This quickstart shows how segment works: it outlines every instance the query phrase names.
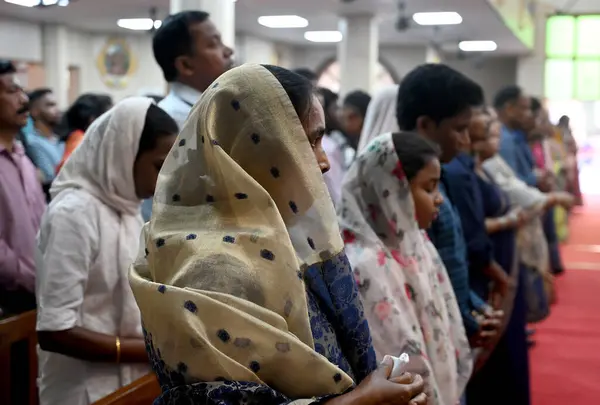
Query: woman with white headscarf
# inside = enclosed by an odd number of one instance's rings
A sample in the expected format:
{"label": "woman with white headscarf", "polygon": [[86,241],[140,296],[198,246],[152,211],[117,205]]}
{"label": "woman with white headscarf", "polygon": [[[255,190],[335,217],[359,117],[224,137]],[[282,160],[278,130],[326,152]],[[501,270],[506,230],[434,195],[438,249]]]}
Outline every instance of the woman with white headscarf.
{"label": "woman with white headscarf", "polygon": [[140,315],[128,282],[128,269],[135,256],[143,223],[140,212],[141,200],[153,196],[159,170],[176,137],[177,127],[174,121],[148,98],[130,98],[121,102],[97,119],[87,130],[82,142],[63,166],[50,191],[52,200],[43,218],[38,241],[37,296],[37,327],[39,342],[39,389],[41,405],[88,405],[147,373],[149,368],[141,326]]}
{"label": "woman with white headscarf", "polygon": [[367,111],[358,145],[357,152],[361,151],[376,137],[385,133],[399,132],[396,115],[397,99],[398,95],[399,85],[393,85],[380,91],[372,98]]}

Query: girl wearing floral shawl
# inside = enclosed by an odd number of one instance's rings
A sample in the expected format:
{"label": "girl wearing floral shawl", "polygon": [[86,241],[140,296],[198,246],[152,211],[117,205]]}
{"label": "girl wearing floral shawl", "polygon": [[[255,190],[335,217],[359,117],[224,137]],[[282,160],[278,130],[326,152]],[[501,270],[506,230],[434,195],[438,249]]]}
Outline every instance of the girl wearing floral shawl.
{"label": "girl wearing floral shawl", "polygon": [[417,134],[388,134],[375,138],[360,154],[345,178],[341,205],[338,214],[346,245],[346,252],[354,270],[370,325],[375,349],[379,357],[385,354],[398,355],[406,351],[411,358],[410,370],[424,375],[431,405],[455,405],[459,400],[472,371],[472,358],[457,302],[445,268],[434,247],[424,232],[434,218],[437,208],[442,201],[437,189],[440,173],[440,167],[436,147]]}

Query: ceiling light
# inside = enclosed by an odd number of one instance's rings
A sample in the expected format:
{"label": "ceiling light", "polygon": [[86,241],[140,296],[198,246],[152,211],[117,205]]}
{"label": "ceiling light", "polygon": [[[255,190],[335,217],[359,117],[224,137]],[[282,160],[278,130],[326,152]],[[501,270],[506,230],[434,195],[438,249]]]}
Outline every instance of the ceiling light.
{"label": "ceiling light", "polygon": [[13,4],[26,7],[34,7],[39,5],[40,4],[40,0],[5,0],[5,2],[12,4]]}
{"label": "ceiling light", "polygon": [[305,39],[311,42],[327,43],[340,42],[343,38],[343,34],[339,31],[308,31],[303,34]]}
{"label": "ceiling light", "polygon": [[150,18],[128,18],[126,19],[120,19],[117,21],[117,25],[122,28],[133,30],[140,30],[145,31],[160,27],[161,21],[157,20],[154,20]]}
{"label": "ceiling light", "polygon": [[42,7],[57,6],[55,5],[61,6],[65,6],[69,5],[69,0],[3,0],[7,3],[27,7]]}
{"label": "ceiling light", "polygon": [[308,26],[308,22],[306,19],[296,15],[282,15],[278,16],[262,16],[257,19],[259,24],[269,28],[303,28]]}
{"label": "ceiling light", "polygon": [[462,17],[456,12],[422,12],[413,14],[413,19],[417,24],[422,25],[454,25],[462,23]]}
{"label": "ceiling light", "polygon": [[459,44],[459,50],[466,52],[486,52],[495,51],[497,48],[497,44],[493,41],[461,41]]}

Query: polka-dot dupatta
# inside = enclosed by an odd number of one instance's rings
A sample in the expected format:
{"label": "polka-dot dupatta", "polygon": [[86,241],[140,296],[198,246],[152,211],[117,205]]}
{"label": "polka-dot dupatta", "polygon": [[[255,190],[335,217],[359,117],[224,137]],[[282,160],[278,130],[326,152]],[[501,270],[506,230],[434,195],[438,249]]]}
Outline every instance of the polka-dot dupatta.
{"label": "polka-dot dupatta", "polygon": [[353,384],[351,378],[314,350],[302,273],[306,267],[333,257],[343,249],[335,212],[307,137],[287,94],[273,75],[261,65],[244,65],[222,75],[204,94],[189,116],[160,173],[153,208],[153,218],[144,228],[142,248],[130,274],[131,285],[141,311],[144,326],[153,346],[167,366],[175,370],[184,370],[185,382],[228,380],[264,383],[290,398],[307,398],[343,392]]}

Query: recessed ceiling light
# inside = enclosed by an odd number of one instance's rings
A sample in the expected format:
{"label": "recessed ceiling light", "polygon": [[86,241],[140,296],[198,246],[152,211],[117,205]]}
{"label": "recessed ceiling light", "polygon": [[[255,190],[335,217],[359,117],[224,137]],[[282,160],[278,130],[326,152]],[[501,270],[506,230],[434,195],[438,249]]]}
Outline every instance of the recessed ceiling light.
{"label": "recessed ceiling light", "polygon": [[5,2],[16,5],[26,7],[34,7],[39,5],[41,1],[37,0],[4,0]]}
{"label": "recessed ceiling light", "polygon": [[454,25],[462,23],[462,17],[456,12],[422,12],[413,14],[413,19],[417,24],[422,25]]}
{"label": "recessed ceiling light", "polygon": [[493,41],[489,41],[461,41],[459,44],[459,50],[466,52],[489,52],[497,50],[497,44]]}
{"label": "recessed ceiling light", "polygon": [[153,28],[159,28],[162,22],[158,20],[153,20],[150,18],[128,18],[124,19],[120,19],[116,22],[119,27],[131,30],[139,30],[143,31],[150,30]]}
{"label": "recessed ceiling light", "polygon": [[327,43],[331,43],[340,42],[343,38],[343,34],[339,31],[308,31],[304,33],[304,38],[310,42]]}
{"label": "recessed ceiling light", "polygon": [[65,6],[69,5],[69,0],[3,0],[8,3],[25,7],[60,6]]}
{"label": "recessed ceiling light", "polygon": [[302,17],[295,15],[281,15],[277,16],[262,16],[257,19],[259,24],[269,28],[303,28],[308,26],[308,20]]}

